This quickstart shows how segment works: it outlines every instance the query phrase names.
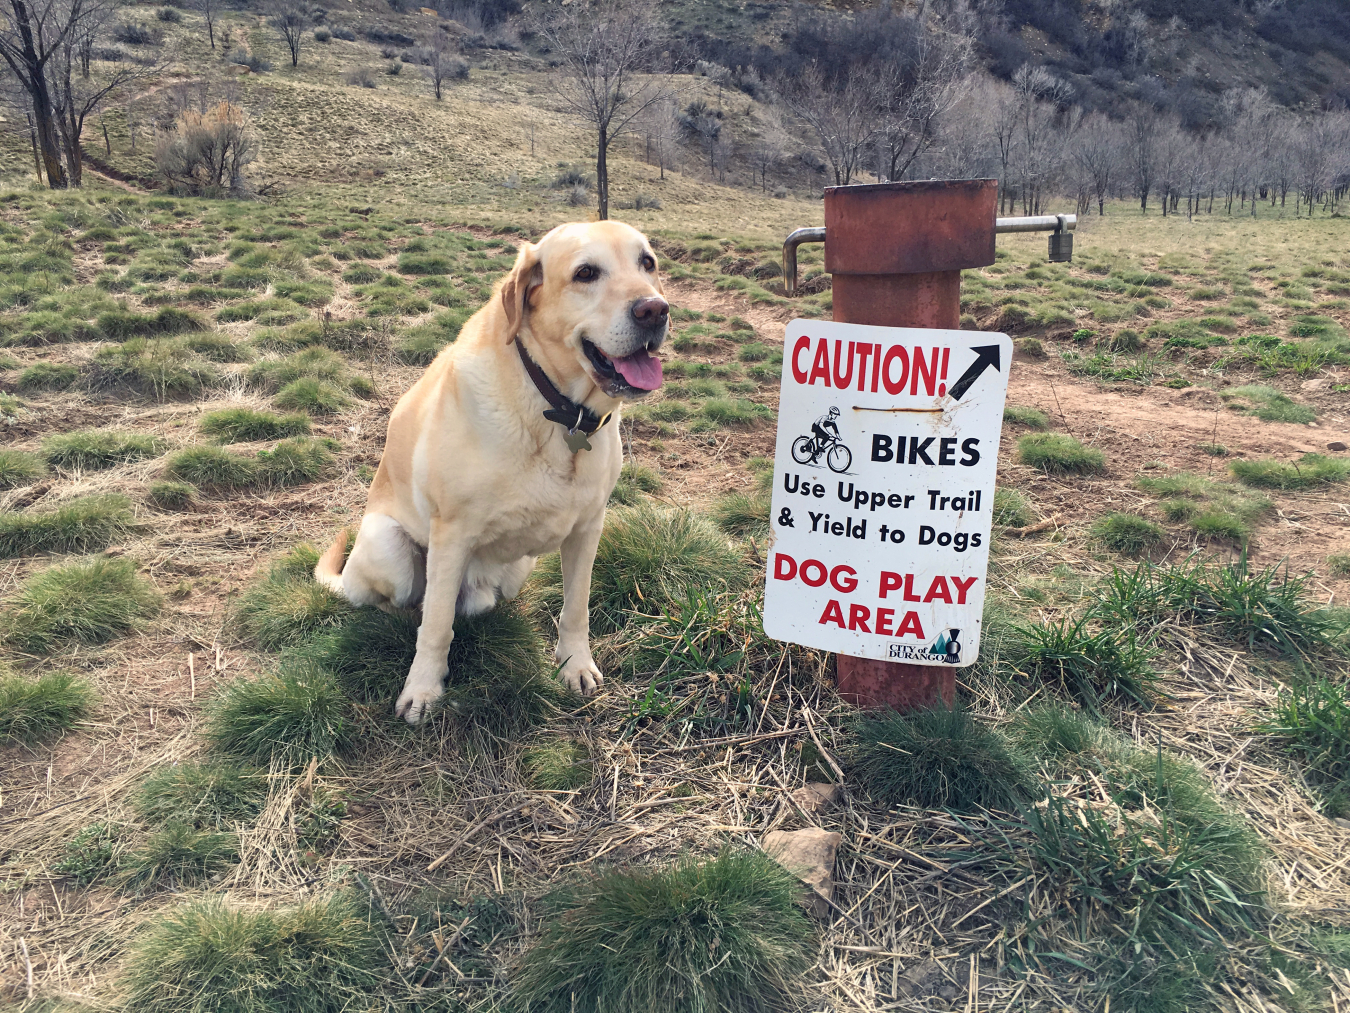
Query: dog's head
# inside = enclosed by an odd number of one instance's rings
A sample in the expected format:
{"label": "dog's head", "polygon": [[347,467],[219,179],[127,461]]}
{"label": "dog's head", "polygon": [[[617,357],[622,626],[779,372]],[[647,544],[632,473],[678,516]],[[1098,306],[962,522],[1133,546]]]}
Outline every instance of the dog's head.
{"label": "dog's head", "polygon": [[584,375],[608,398],[634,400],[662,385],[661,362],[653,356],[669,332],[669,307],[662,294],[655,256],[645,236],[625,223],[606,221],[558,225],[535,244],[523,243],[513,270],[500,288],[510,332],[507,340],[526,332],[558,385],[566,390]]}

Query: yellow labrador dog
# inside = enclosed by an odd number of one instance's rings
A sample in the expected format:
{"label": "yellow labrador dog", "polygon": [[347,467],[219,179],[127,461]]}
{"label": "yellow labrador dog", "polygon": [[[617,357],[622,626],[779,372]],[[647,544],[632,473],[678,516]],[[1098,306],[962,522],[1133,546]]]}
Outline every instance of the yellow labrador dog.
{"label": "yellow labrador dog", "polygon": [[622,401],[640,398],[662,384],[661,362],[652,355],[666,338],[669,317],[652,250],[644,235],[625,224],[609,222],[559,225],[535,244],[523,243],[512,271],[397,405],[390,418],[384,450],[354,546],[344,565],[345,531],[324,554],[316,567],[315,578],[357,605],[423,609],[415,657],[394,712],[416,724],[442,695],[455,613],[475,614],[517,594],[540,554],[561,548],[564,595],[556,654],[567,686],[588,694],[604,682],[590,651],[588,607],[591,573],[608,499],[622,468],[617,412]]}

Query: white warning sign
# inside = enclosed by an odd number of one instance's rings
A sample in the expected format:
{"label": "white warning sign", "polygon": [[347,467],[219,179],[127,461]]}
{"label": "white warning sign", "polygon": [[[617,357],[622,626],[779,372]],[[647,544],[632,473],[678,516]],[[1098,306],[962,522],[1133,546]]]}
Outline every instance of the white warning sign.
{"label": "white warning sign", "polygon": [[999,442],[1012,347],[1007,335],[968,331],[882,327],[796,319],[787,325],[778,424],[763,628],[770,637],[842,654],[918,664],[969,666],[978,656]]}

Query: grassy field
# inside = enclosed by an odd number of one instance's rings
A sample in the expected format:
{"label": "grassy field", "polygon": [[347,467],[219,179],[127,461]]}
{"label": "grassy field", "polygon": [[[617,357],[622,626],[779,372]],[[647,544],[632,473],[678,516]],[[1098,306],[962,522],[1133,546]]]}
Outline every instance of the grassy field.
{"label": "grassy field", "polygon": [[[277,69],[238,81],[266,141],[260,168],[284,188],[266,202],[178,198],[91,175],[83,193],[37,191],[17,146],[0,163],[0,731],[0,996],[21,1007],[160,1010],[517,1009],[1344,1010],[1350,996],[1350,713],[1346,706],[1350,455],[1329,445],[1350,442],[1350,262],[1343,218],[1141,216],[1122,204],[1081,223],[1073,265],[1046,265],[1043,236],[1000,239],[998,262],[964,279],[964,324],[1016,337],[981,662],[962,671],[958,711],[861,716],[836,698],[829,657],[767,641],[758,623],[783,322],[832,310],[826,278],[797,300],[783,297],[776,250],[790,227],[820,223],[820,203],[724,186],[620,156],[615,197],[658,196],[663,207],[617,213],[655,236],[676,318],[661,396],[624,412],[625,469],[601,546],[591,615],[607,689],[587,702],[565,696],[546,661],[558,603],[557,560],[544,560],[519,601],[458,626],[447,708],[415,731],[389,713],[411,654],[417,618],[353,610],[310,579],[316,549],[359,518],[394,402],[488,295],[520,239],[581,216],[553,179],[587,155],[583,132],[550,103],[546,78],[506,53],[487,55],[438,107],[411,66],[368,89],[341,84],[344,69],[389,64],[370,43],[313,43],[295,72],[257,21],[231,14],[230,30]],[[758,853],[766,832],[817,828],[841,834],[832,906],[805,916],[793,880]],[[107,115],[117,172],[134,179],[148,172],[145,136],[133,157],[122,110]],[[833,807],[795,790],[844,775]],[[820,277],[820,249],[805,249],[803,276]],[[185,38],[184,65],[209,54]]]}

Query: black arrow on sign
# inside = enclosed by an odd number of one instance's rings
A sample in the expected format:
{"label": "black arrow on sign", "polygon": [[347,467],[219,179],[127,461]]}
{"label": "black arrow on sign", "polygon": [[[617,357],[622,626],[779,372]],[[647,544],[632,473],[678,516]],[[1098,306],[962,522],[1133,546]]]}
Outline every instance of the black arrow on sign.
{"label": "black arrow on sign", "polygon": [[948,391],[950,396],[958,400],[965,394],[975,381],[990,365],[996,370],[1000,370],[1000,347],[996,345],[971,347],[971,350],[977,354],[976,359]]}

